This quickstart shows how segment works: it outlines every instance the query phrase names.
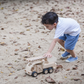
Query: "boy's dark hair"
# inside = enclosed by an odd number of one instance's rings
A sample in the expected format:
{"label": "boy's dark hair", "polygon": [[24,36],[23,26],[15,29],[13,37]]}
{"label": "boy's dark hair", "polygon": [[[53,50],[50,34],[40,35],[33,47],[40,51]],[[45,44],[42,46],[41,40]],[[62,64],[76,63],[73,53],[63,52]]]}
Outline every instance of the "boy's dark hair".
{"label": "boy's dark hair", "polygon": [[54,12],[47,12],[46,14],[42,16],[42,20],[41,23],[44,24],[51,24],[51,25],[58,22],[58,15]]}

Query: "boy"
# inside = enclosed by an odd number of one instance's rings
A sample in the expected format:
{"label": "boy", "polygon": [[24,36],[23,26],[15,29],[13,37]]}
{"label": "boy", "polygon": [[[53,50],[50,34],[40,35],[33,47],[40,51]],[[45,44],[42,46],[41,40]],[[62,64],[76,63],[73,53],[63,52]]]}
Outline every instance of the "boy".
{"label": "boy", "polygon": [[72,56],[65,61],[68,62],[72,62],[78,60],[78,58],[75,54],[74,49],[75,45],[78,40],[80,32],[81,32],[80,25],[74,20],[70,18],[65,18],[57,17],[59,16],[55,13],[53,12],[50,12],[46,13],[46,14],[42,16],[42,21],[41,22],[47,29],[52,30],[53,28],[57,29],[55,31],[55,35],[53,40],[47,52],[44,56],[51,57],[52,57],[51,53],[56,43],[57,42],[61,44],[61,46],[62,46],[66,49],[65,53],[61,55],[63,58],[69,56],[67,55],[71,55]]}

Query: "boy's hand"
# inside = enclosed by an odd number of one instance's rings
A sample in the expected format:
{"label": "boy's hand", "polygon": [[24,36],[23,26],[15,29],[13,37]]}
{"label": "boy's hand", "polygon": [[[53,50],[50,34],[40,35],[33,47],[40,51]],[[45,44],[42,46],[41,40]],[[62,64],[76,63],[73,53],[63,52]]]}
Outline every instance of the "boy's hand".
{"label": "boy's hand", "polygon": [[52,56],[50,52],[46,52],[48,53],[44,54],[44,57],[48,57],[51,58]]}

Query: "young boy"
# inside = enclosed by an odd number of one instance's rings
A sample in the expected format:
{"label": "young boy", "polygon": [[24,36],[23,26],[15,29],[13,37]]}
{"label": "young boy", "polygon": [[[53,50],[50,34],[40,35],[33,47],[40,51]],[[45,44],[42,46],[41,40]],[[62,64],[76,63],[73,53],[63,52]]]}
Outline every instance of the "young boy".
{"label": "young boy", "polygon": [[62,46],[66,49],[65,53],[61,55],[63,58],[68,57],[66,56],[70,55],[72,56],[65,61],[68,62],[72,62],[77,60],[79,58],[75,55],[74,48],[77,41],[78,41],[79,35],[81,31],[80,26],[74,19],[69,18],[65,18],[57,17],[59,16],[55,13],[53,12],[50,12],[46,13],[46,14],[42,16],[42,21],[41,22],[47,29],[52,30],[53,28],[57,29],[55,31],[55,35],[53,40],[50,46],[50,47],[47,52],[44,56],[51,57],[52,57],[51,53],[53,49],[55,46],[55,45],[57,42],[61,44],[61,46]]}

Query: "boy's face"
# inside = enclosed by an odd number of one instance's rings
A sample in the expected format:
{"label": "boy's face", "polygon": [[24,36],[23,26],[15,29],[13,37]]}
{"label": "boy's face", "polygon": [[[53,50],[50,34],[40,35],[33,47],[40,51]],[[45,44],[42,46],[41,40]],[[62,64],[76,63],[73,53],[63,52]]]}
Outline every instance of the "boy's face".
{"label": "boy's face", "polygon": [[50,25],[52,24],[44,24],[44,25],[47,29],[52,30],[54,27],[55,29],[57,24],[55,22],[54,24]]}

